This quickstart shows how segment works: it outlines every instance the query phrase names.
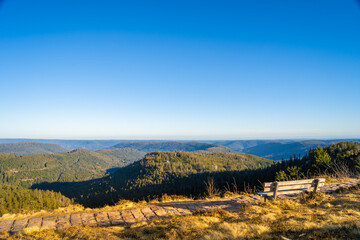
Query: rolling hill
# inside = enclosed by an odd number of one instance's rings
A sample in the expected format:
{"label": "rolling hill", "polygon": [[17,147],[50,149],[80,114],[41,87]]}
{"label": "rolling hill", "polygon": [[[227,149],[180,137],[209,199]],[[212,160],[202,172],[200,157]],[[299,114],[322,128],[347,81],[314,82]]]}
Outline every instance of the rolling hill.
{"label": "rolling hill", "polygon": [[221,140],[217,141],[204,141],[206,142],[219,145],[224,146],[233,150],[241,153],[245,150],[252,147],[263,145],[269,143],[284,143],[291,142],[291,140]]}
{"label": "rolling hill", "polygon": [[0,139],[0,143],[5,143],[26,142],[33,142],[51,144],[56,144],[61,146],[64,148],[72,150],[77,149],[85,149],[93,151],[95,151],[110,147],[120,142],[120,140],[73,140],[53,139]]}
{"label": "rolling hill", "polygon": [[60,207],[64,207],[68,206],[73,202],[59,193],[51,191],[46,191],[35,189],[33,190],[4,184],[0,184],[0,202],[1,200],[0,209],[0,217],[6,213],[24,213],[24,212],[55,209]]}
{"label": "rolling hill", "polygon": [[49,144],[34,142],[18,142],[14,143],[0,144],[0,152],[19,155],[28,155],[46,153],[64,153],[69,151],[69,150],[55,144]]}
{"label": "rolling hill", "polygon": [[218,149],[213,149],[210,151],[231,152],[231,150],[226,148],[220,144],[207,143],[196,141],[179,141],[151,140],[147,141],[137,140],[72,140],[50,139],[0,139],[0,144],[19,143],[28,142],[52,144],[56,144],[64,148],[72,150],[75,149],[85,149],[93,151],[96,151],[104,149],[125,148],[131,148],[146,152],[159,151],[198,151],[205,150],[209,148],[218,147]]}
{"label": "rolling hill", "polygon": [[92,207],[96,207],[115,203],[122,199],[128,199],[137,200],[147,198],[153,198],[159,195],[166,194],[179,194],[197,196],[204,193],[204,181],[213,173],[224,173],[221,178],[222,184],[229,184],[233,179],[232,175],[228,172],[238,172],[244,170],[265,168],[272,165],[273,161],[255,156],[242,154],[210,153],[170,152],[153,152],[147,154],[143,160],[135,162],[125,167],[121,168],[112,175],[99,179],[76,183],[65,183],[39,184],[34,186],[34,188],[45,189],[49,189],[62,192],[67,197],[75,198],[77,202]]}
{"label": "rolling hill", "polygon": [[222,146],[215,144],[204,143],[198,142],[188,142],[166,141],[124,141],[110,148],[130,148],[149,153],[149,152],[162,151],[176,151],[193,152],[197,151],[214,152],[230,153],[235,151]]}
{"label": "rolling hill", "polygon": [[114,149],[107,149],[99,150],[96,152],[106,156],[107,156],[118,162],[123,163],[123,165],[126,165],[134,162],[141,159],[145,156],[146,153],[135,149],[129,148],[124,148],[118,149],[120,148],[116,148]]}
{"label": "rolling hill", "polygon": [[219,145],[219,146],[210,147],[205,149],[206,150],[199,150],[193,152],[204,153],[237,153],[237,152],[230,149],[226,147],[222,146]]}
{"label": "rolling hill", "polygon": [[29,141],[43,143],[48,143],[57,144],[67,149],[75,149],[82,148],[94,151],[104,149],[127,148],[131,148],[148,153],[148,152],[159,151],[183,151],[194,152],[198,151],[207,152],[220,152],[227,153],[231,152],[236,153],[247,153],[275,160],[288,159],[295,154],[303,156],[306,155],[309,149],[319,146],[323,146],[344,141],[348,141],[359,142],[359,139],[340,139],[318,140],[242,140],[223,140],[201,141],[165,141],[117,140],[67,140],[45,139],[0,139],[0,143],[29,142]]}
{"label": "rolling hill", "polygon": [[111,156],[83,149],[78,149],[67,153],[57,154],[48,154],[26,155],[22,156],[4,153],[0,153],[0,183],[5,183],[19,186],[30,187],[33,183],[50,182],[67,182],[88,180],[105,176],[108,169],[120,167],[136,159],[135,155],[132,155],[130,159],[127,159],[127,156],[134,152],[140,157],[141,153],[136,152],[138,151],[125,150],[127,155],[122,154],[119,151]]}
{"label": "rolling hill", "polygon": [[268,143],[261,145],[256,146],[245,149],[243,152],[249,154],[253,154],[274,160],[289,159],[289,157],[294,155],[299,155],[303,156],[307,154],[311,148],[315,148],[319,146],[326,146],[327,143],[320,141],[302,141],[300,142],[294,142],[286,143],[282,142],[274,143]]}
{"label": "rolling hill", "polygon": [[319,146],[324,146],[341,142],[348,141],[359,142],[359,139],[349,139],[345,140],[337,139],[331,140],[244,140],[222,141],[208,141],[209,143],[221,145],[241,153],[250,154],[274,160],[288,159],[294,155],[298,156],[299,155],[304,156],[309,153],[310,148],[315,148]]}

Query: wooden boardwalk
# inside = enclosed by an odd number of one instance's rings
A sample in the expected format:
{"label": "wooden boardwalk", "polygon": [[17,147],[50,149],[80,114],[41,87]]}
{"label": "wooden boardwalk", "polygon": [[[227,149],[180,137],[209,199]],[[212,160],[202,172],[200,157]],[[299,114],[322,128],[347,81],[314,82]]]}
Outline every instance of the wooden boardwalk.
{"label": "wooden boardwalk", "polygon": [[[69,215],[56,216],[38,217],[21,219],[0,221],[0,232],[6,232],[15,233],[20,232],[26,229],[34,228],[41,229],[55,229],[60,230],[72,226],[99,226],[101,227],[123,225],[129,225],[140,222],[149,221],[155,218],[165,218],[177,215],[189,215],[193,212],[199,209],[204,210],[216,209],[218,208],[229,211],[233,211],[247,205],[255,204],[261,201],[261,197],[256,195],[245,195],[234,199],[211,201],[191,201],[187,202],[150,204],[146,207],[138,208],[107,212],[83,213],[76,213]],[[360,185],[360,179],[358,181],[325,185],[319,190],[328,194],[334,193],[337,189]]]}

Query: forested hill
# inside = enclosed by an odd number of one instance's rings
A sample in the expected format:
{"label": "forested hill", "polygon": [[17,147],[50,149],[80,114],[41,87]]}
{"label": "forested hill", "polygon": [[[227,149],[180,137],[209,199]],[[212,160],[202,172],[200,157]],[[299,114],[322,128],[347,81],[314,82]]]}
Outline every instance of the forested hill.
{"label": "forested hill", "polygon": [[[0,143],[27,142],[29,141],[43,143],[50,143],[57,144],[67,149],[77,149],[82,148],[94,151],[112,148],[131,148],[148,153],[148,152],[159,151],[175,151],[204,152],[243,153],[250,154],[274,160],[288,159],[295,154],[296,156],[300,155],[303,156],[307,155],[309,149],[345,141],[358,142],[360,141],[359,139],[350,139],[310,140],[226,140],[198,141],[167,141],[151,140],[147,141],[139,140],[67,140],[45,139],[0,139]],[[11,152],[23,155],[18,152]]]}
{"label": "forested hill", "polygon": [[299,155],[304,156],[308,154],[310,148],[315,148],[319,146],[325,146],[328,144],[323,141],[302,141],[300,142],[293,142],[285,143],[281,142],[277,143],[268,143],[261,145],[256,146],[245,149],[243,152],[249,154],[257,154],[255,155],[275,160],[288,159],[294,155]]}
{"label": "forested hill", "polygon": [[76,149],[85,149],[93,151],[96,151],[101,149],[108,148],[120,142],[119,140],[76,140],[54,139],[1,139],[0,137],[0,143],[5,143],[26,142],[33,142],[51,144],[56,144],[61,146],[67,149],[73,150]]}
{"label": "forested hill", "polygon": [[[153,152],[146,155],[143,160],[134,163],[120,169],[112,175],[104,178],[90,181],[72,184],[55,184],[43,184],[36,186],[45,189],[52,189],[61,192],[71,198],[75,197],[77,201],[87,206],[101,206],[107,204],[113,204],[123,198],[128,199],[141,199],[166,193],[171,194],[198,195],[204,193],[204,182],[206,179],[205,173],[220,172],[239,171],[247,169],[257,169],[270,166],[274,161],[255,156],[242,154],[206,153],[174,152]],[[187,181],[185,185],[183,181]]]}
{"label": "forested hill", "polygon": [[155,198],[164,194],[176,194],[196,197],[205,195],[207,191],[206,184],[210,178],[214,180],[214,187],[222,191],[242,191],[256,187],[261,187],[261,182],[275,181],[284,181],[328,175],[342,177],[355,175],[360,173],[360,144],[352,142],[342,142],[324,147],[309,150],[309,155],[302,158],[294,158],[288,161],[273,161],[252,155],[240,154],[177,152],[155,152],[149,153],[141,160],[120,169],[112,175],[99,179],[75,183],[44,183],[32,187],[36,188],[60,191],[65,195],[88,207],[97,207],[109,204],[114,204],[121,199],[137,200]]}
{"label": "forested hill", "polygon": [[237,152],[230,149],[226,147],[222,146],[219,145],[219,146],[210,147],[205,149],[206,150],[199,150],[193,152],[202,153],[233,153],[238,154]]}
{"label": "forested hill", "polygon": [[146,153],[135,149],[129,148],[123,148],[119,149],[118,148],[114,149],[108,149],[98,150],[97,153],[99,153],[103,155],[105,155],[111,158],[115,161],[118,161],[126,165],[130,163],[132,163],[143,158],[146,154]]}
{"label": "forested hill", "polygon": [[203,143],[199,142],[187,142],[165,141],[126,141],[115,145],[111,148],[130,148],[145,152],[166,151],[176,151],[193,152],[197,151],[212,152],[217,152],[228,153],[235,152],[230,149],[216,144]]}
{"label": "forested hill", "polygon": [[34,142],[18,142],[14,143],[0,144],[0,152],[19,155],[28,155],[46,153],[64,153],[69,151],[69,150],[58,145],[54,144],[49,144]]}
{"label": "forested hill", "polygon": [[328,140],[233,140],[211,141],[206,141],[209,143],[221,145],[241,153],[250,154],[274,160],[288,159],[294,155],[294,153],[297,157],[300,153],[301,157],[302,157],[308,154],[310,148],[315,148],[319,146],[325,146],[331,144],[335,144],[341,142],[360,142],[359,139],[332,139]]}
{"label": "forested hill", "polygon": [[8,185],[0,184],[0,217],[6,213],[21,213],[29,211],[35,211],[55,209],[68,206],[72,203],[71,200],[58,193],[50,191],[34,190]]}
{"label": "forested hill", "polygon": [[[111,168],[121,167],[128,163],[133,162],[138,156],[140,160],[142,154],[136,151],[136,155],[132,155],[130,150],[125,151],[127,155],[123,155],[123,151],[118,151],[111,156],[82,149],[78,149],[67,153],[59,154],[48,154],[26,155],[22,156],[4,153],[0,153],[0,183],[6,183],[18,186],[18,185],[28,187],[35,183],[48,182],[67,182],[88,180],[105,176],[108,169]],[[126,158],[131,155],[131,159]]]}

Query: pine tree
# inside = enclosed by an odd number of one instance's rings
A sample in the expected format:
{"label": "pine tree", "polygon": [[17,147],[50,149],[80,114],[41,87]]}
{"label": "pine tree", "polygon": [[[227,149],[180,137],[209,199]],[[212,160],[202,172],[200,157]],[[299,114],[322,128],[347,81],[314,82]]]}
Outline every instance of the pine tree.
{"label": "pine tree", "polygon": [[313,161],[312,168],[316,169],[317,171],[321,172],[325,171],[330,168],[332,164],[331,159],[331,158],[327,152],[320,146],[315,150],[313,157]]}

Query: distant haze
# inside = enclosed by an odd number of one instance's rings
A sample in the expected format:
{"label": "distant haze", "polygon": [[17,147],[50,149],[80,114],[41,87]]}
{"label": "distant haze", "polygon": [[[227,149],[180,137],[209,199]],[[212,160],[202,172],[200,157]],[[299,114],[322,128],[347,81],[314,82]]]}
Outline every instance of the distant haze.
{"label": "distant haze", "polygon": [[116,151],[120,149],[131,149],[143,152],[143,153],[157,151],[173,151],[202,152],[243,153],[250,154],[274,160],[288,159],[294,156],[298,157],[299,155],[303,156],[307,154],[310,148],[315,148],[319,146],[324,146],[335,143],[347,141],[354,142],[360,142],[360,139],[343,139],[321,140],[231,140],[183,141],[136,140],[76,140],[22,139],[0,139],[0,152],[19,154],[31,154],[52,152],[54,153],[63,152],[67,149],[78,149],[82,148],[94,151],[104,149],[104,151]]}

